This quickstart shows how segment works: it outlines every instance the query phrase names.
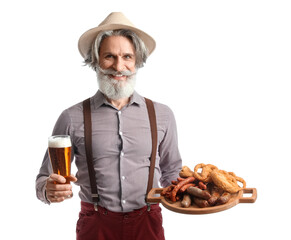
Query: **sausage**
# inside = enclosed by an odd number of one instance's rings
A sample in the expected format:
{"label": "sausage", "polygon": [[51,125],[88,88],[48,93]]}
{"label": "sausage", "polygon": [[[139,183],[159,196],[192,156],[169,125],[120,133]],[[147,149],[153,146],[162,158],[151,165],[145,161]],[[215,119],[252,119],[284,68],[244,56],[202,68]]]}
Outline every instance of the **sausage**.
{"label": "sausage", "polygon": [[174,188],[171,193],[171,201],[176,202],[176,197],[177,193],[181,187],[185,185],[186,184],[193,182],[195,178],[193,177],[189,177],[185,179],[184,180],[179,182]]}
{"label": "sausage", "polygon": [[[188,179],[186,178],[178,177],[177,180],[178,182],[185,181],[183,180]],[[194,181],[194,180],[193,179],[193,181]]]}
{"label": "sausage", "polygon": [[161,194],[161,196],[164,196],[174,188],[174,186],[172,185],[167,186],[169,187],[164,188]]}
{"label": "sausage", "polygon": [[180,192],[182,193],[186,191],[188,188],[192,186],[192,187],[196,185],[193,183],[188,183],[190,184],[186,184],[180,188]]}
{"label": "sausage", "polygon": [[189,194],[184,194],[183,199],[181,202],[181,206],[185,208],[188,208],[191,204],[191,198]]}
{"label": "sausage", "polygon": [[201,208],[209,207],[209,204],[207,200],[195,197],[194,196],[193,200],[196,205]]}
{"label": "sausage", "polygon": [[207,186],[201,181],[199,181],[198,186],[200,189],[205,190],[207,189]]}
{"label": "sausage", "polygon": [[178,183],[178,181],[174,180],[173,180],[170,182],[174,185],[177,185]]}
{"label": "sausage", "polygon": [[[171,181],[173,185],[177,185],[178,183],[187,179],[187,178],[178,177],[177,180],[173,180]],[[194,178],[193,182],[195,180]]]}
{"label": "sausage", "polygon": [[219,198],[216,203],[216,205],[221,205],[226,203],[230,200],[231,196],[232,195],[228,192],[224,192]]}
{"label": "sausage", "polygon": [[211,190],[211,197],[212,198],[208,199],[208,201],[211,206],[215,205],[217,201],[221,195],[221,191],[218,187],[214,185]]}
{"label": "sausage", "polygon": [[200,188],[194,187],[189,187],[187,190],[187,191],[189,194],[194,196],[197,197],[208,200],[211,196],[207,191],[199,189]]}

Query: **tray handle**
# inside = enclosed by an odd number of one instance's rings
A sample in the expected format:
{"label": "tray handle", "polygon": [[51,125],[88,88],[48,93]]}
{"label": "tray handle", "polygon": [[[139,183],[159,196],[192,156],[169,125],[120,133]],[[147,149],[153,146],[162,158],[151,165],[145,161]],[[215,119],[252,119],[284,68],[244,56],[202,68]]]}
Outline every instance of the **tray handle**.
{"label": "tray handle", "polygon": [[[239,203],[254,203],[256,201],[257,197],[257,192],[256,188],[246,188],[242,190],[243,192],[243,193],[239,199]],[[245,193],[251,193],[253,194],[249,197],[243,197],[244,192]]]}
{"label": "tray handle", "polygon": [[160,194],[163,190],[163,188],[152,188],[148,194],[147,197],[147,202],[154,203],[160,203],[164,197],[160,196],[158,197],[153,195],[158,194]]}

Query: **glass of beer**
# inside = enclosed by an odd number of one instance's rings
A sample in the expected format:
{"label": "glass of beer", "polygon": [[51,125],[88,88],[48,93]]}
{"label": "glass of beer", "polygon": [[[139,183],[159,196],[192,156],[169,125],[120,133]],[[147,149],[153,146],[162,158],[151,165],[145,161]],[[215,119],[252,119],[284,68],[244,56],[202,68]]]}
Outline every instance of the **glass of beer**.
{"label": "glass of beer", "polygon": [[[70,176],[71,172],[71,140],[69,135],[57,135],[49,137],[48,144],[49,155],[54,174],[55,173],[61,175],[67,179]],[[69,182],[68,179],[67,182]]]}

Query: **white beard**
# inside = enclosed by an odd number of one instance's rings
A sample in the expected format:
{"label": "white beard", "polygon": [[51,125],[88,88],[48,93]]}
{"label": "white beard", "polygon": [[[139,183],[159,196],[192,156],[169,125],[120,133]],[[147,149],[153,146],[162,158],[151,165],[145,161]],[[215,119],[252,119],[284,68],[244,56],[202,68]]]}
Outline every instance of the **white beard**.
{"label": "white beard", "polygon": [[[136,73],[133,73],[129,71],[125,71],[119,72],[112,70],[104,70],[100,68],[96,69],[97,74],[97,78],[99,86],[99,90],[108,98],[114,100],[116,100],[129,97],[133,94],[136,82]],[[110,77],[111,74],[115,75],[120,74],[128,76],[126,81],[122,81],[116,80]]]}

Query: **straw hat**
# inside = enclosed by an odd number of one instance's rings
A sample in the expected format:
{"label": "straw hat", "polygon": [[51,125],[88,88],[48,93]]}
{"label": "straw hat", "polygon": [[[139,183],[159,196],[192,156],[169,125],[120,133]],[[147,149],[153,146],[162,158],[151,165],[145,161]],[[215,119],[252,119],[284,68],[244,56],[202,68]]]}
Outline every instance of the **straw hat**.
{"label": "straw hat", "polygon": [[146,33],[137,28],[125,17],[123,13],[119,12],[113,12],[107,16],[104,21],[99,24],[98,27],[93,28],[89,30],[82,34],[79,40],[78,45],[79,51],[83,58],[85,58],[88,53],[88,52],[91,47],[93,42],[98,34],[102,31],[110,30],[123,29],[127,29],[131,30],[137,34],[139,36],[146,46],[150,55],[153,51],[155,48],[156,44],[154,39]]}

